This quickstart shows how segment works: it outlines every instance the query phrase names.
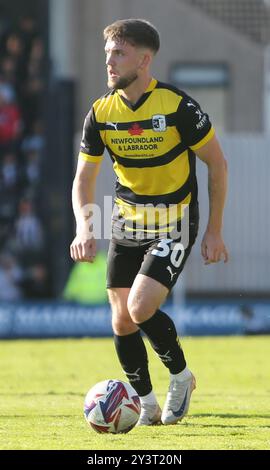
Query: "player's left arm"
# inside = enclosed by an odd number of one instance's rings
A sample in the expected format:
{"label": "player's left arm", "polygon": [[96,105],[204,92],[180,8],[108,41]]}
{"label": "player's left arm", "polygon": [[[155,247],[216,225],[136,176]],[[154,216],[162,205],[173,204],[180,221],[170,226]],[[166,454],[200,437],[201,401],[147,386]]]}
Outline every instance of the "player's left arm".
{"label": "player's left arm", "polygon": [[227,164],[218,140],[215,135],[204,145],[195,151],[197,155],[208,167],[208,182],[209,204],[209,217],[207,227],[202,240],[201,247],[201,252],[206,264],[214,263],[224,259],[224,263],[228,261],[228,252],[222,237],[222,231],[223,215],[227,190]]}

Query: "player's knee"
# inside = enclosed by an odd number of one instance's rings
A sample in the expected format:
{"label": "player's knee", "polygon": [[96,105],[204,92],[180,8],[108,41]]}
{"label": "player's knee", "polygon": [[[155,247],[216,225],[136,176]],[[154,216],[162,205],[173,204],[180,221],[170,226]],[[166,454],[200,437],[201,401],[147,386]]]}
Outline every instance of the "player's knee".
{"label": "player's knee", "polygon": [[155,310],[151,306],[146,303],[142,301],[134,301],[132,298],[128,300],[128,310],[131,318],[134,323],[138,324],[143,322],[149,319],[153,314]]}
{"label": "player's knee", "polygon": [[112,327],[115,334],[120,336],[130,334],[136,331],[137,329],[136,325],[134,323],[129,316],[125,315],[120,315],[114,314],[112,317]]}

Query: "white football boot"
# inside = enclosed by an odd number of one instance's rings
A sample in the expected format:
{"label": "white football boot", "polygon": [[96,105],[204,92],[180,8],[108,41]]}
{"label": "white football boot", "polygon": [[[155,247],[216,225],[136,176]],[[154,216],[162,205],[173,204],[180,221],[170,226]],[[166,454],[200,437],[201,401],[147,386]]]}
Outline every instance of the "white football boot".
{"label": "white football boot", "polygon": [[191,372],[187,368],[185,372],[185,377],[182,381],[171,376],[170,384],[169,389],[164,407],[162,413],[161,420],[164,425],[174,424],[183,419],[183,418],[188,412],[191,394],[196,387],[196,382],[195,378]]}
{"label": "white football boot", "polygon": [[147,425],[146,426],[161,424],[161,409],[159,405],[157,404],[148,404],[144,403],[146,404],[141,404],[141,411],[139,419],[136,425],[137,426]]}

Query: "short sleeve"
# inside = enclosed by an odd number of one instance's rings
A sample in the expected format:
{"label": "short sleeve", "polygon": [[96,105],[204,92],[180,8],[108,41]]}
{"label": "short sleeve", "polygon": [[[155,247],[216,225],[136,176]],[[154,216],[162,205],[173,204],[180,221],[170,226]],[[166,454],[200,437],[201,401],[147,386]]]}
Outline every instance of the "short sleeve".
{"label": "short sleeve", "polygon": [[210,121],[208,114],[204,113],[201,108],[199,104],[193,99],[187,95],[184,95],[179,105],[177,112],[177,128],[180,134],[182,139],[186,144],[190,148],[195,151],[207,143],[213,136],[215,132],[213,127]]}
{"label": "short sleeve", "polygon": [[94,109],[92,107],[85,119],[83,129],[82,140],[81,140],[79,157],[86,161],[91,162],[98,162],[102,160],[105,146],[101,138],[96,121]]}

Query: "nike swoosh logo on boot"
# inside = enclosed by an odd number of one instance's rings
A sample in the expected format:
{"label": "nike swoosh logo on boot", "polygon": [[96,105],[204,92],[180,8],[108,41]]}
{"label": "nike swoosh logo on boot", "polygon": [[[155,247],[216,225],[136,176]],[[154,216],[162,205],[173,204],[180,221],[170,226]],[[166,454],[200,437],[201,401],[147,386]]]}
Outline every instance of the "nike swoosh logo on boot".
{"label": "nike swoosh logo on boot", "polygon": [[183,414],[185,407],[187,399],[188,389],[186,391],[185,397],[183,401],[181,406],[180,406],[179,410],[175,411],[172,411],[173,415],[177,417],[179,417]]}

